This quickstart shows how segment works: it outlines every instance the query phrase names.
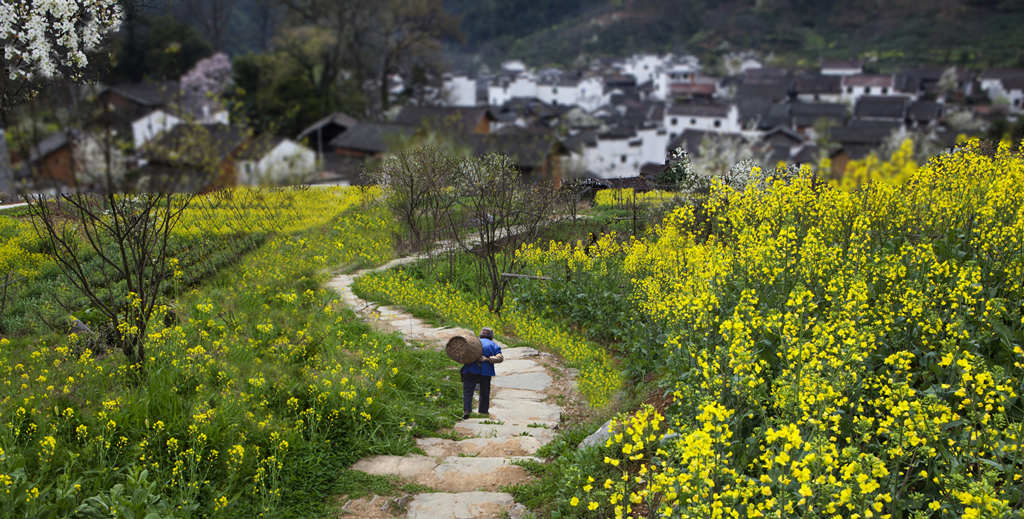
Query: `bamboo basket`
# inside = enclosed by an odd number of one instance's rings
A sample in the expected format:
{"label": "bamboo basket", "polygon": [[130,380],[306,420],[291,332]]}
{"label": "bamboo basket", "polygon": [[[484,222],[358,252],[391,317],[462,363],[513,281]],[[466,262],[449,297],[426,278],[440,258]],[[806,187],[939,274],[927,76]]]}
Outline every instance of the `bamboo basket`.
{"label": "bamboo basket", "polygon": [[479,360],[482,355],[482,344],[479,338],[472,336],[455,336],[448,340],[445,350],[448,357],[457,362],[464,364],[470,364]]}

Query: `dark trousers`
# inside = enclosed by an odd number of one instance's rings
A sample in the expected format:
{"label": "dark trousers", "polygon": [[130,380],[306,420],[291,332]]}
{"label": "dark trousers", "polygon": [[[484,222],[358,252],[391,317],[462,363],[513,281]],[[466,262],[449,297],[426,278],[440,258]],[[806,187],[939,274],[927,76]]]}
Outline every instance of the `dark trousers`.
{"label": "dark trousers", "polygon": [[471,413],[473,395],[476,387],[479,383],[480,389],[479,408],[479,412],[487,415],[489,407],[490,387],[492,377],[468,373],[462,373],[461,376],[463,387],[463,410],[465,415]]}

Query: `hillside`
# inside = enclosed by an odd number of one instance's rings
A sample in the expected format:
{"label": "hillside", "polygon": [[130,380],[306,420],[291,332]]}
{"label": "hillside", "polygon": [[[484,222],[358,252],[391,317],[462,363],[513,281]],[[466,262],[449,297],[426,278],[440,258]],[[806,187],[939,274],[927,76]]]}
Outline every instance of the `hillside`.
{"label": "hillside", "polygon": [[1024,64],[1024,33],[1016,29],[1024,20],[1024,4],[1002,0],[939,0],[931,2],[858,0],[835,2],[819,0],[692,0],[684,3],[665,0],[599,0],[595,2],[568,1],[537,6],[524,0],[494,1],[445,0],[446,8],[463,17],[464,42],[455,46],[462,52],[478,52],[490,63],[508,57],[518,57],[538,66],[547,63],[570,63],[578,55],[617,55],[637,51],[663,51],[687,49],[711,59],[711,51],[756,49],[791,62],[815,62],[821,58],[878,55],[880,67],[908,62],[962,63],[980,67]]}

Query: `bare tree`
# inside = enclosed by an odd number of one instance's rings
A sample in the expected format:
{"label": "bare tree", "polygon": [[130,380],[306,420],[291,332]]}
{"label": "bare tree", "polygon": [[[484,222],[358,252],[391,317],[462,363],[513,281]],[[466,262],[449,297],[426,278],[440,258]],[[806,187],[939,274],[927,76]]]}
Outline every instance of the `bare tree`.
{"label": "bare tree", "polygon": [[236,0],[185,0],[184,5],[192,19],[197,20],[205,35],[216,50],[224,50],[224,36],[236,4]]}
{"label": "bare tree", "polygon": [[[526,182],[509,157],[498,154],[490,154],[482,157],[465,159],[455,171],[452,209],[449,220],[453,236],[461,248],[475,257],[486,275],[488,284],[487,290],[488,306],[492,311],[499,312],[503,306],[508,279],[504,274],[515,273],[519,265],[515,252],[521,245],[534,240],[542,228],[554,215],[557,199],[555,187],[544,182],[532,184]],[[473,231],[464,238],[459,231],[461,227],[460,216],[466,219]]]}
{"label": "bare tree", "polygon": [[317,88],[325,95],[337,85],[339,78],[350,74],[365,91],[369,100],[377,99],[376,108],[381,111],[386,110],[390,103],[390,87],[388,79],[392,74],[404,73],[409,76],[414,67],[431,68],[439,66],[435,58],[440,48],[440,40],[446,36],[457,34],[458,20],[444,12],[441,0],[386,0],[374,3],[351,0],[283,0],[291,15],[291,26],[296,29],[300,28],[315,36],[318,45],[315,54],[301,53],[308,57],[301,64],[316,81]]}
{"label": "bare tree", "polygon": [[[192,196],[156,192],[133,195],[122,195],[111,192],[104,195],[82,192],[60,194],[52,203],[41,196],[28,197],[37,233],[51,246],[52,256],[67,279],[106,319],[105,335],[126,355],[130,364],[141,366],[146,358],[144,344],[149,321],[164,287],[172,273],[167,260],[171,234]],[[99,258],[99,265],[89,261],[90,257]]]}
{"label": "bare tree", "polygon": [[386,202],[407,232],[407,241],[414,250],[421,248],[428,240],[426,236],[436,229],[443,226],[445,221],[442,217],[450,204],[450,197],[446,196],[445,189],[450,184],[452,172],[458,167],[458,162],[453,154],[437,145],[423,145],[399,152],[385,159],[369,176],[376,183],[386,188]]}

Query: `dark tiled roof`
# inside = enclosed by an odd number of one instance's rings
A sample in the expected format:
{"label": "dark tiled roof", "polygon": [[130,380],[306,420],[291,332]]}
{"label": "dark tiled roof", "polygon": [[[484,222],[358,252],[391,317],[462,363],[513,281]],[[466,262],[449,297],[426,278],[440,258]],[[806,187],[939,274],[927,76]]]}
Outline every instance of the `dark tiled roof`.
{"label": "dark tiled roof", "polygon": [[804,139],[802,135],[787,127],[783,126],[778,126],[764,134],[763,138],[766,139],[771,136],[776,134],[784,136],[789,140],[795,143],[803,142]]}
{"label": "dark tiled roof", "polygon": [[858,75],[843,76],[842,81],[842,86],[880,87],[892,87],[894,83],[893,80],[893,76],[887,75],[858,74]]}
{"label": "dark tiled roof", "polygon": [[359,123],[356,119],[342,112],[335,112],[326,116],[315,122],[302,131],[296,138],[300,140],[310,135],[319,129],[329,125],[341,127],[347,129]]}
{"label": "dark tiled roof", "polygon": [[710,117],[726,117],[730,110],[730,105],[714,104],[685,103],[673,105],[668,108],[669,115],[680,115]]}
{"label": "dark tiled roof", "polygon": [[933,101],[920,100],[910,104],[907,113],[907,117],[912,120],[924,122],[936,120],[942,116],[943,110],[943,104]]}
{"label": "dark tiled roof", "polygon": [[856,60],[823,60],[821,64],[821,68],[825,68],[838,69],[842,68],[847,69],[854,68],[859,69],[863,67],[863,62]]}
{"label": "dark tiled roof", "polygon": [[909,98],[900,96],[864,96],[859,98],[854,111],[855,117],[864,118],[874,118],[903,119],[905,116]]}
{"label": "dark tiled roof", "polygon": [[1009,90],[1024,90],[1024,75],[1020,76],[1016,76],[1003,78],[1001,81],[1004,89]]}
{"label": "dark tiled roof", "polygon": [[757,98],[766,99],[772,102],[782,101],[788,97],[791,89],[790,81],[786,80],[778,81],[759,81],[755,82],[747,81],[739,85],[736,92],[736,99],[750,99]]}
{"label": "dark tiled roof", "polygon": [[819,119],[827,119],[842,122],[847,118],[847,109],[846,105],[838,103],[792,103],[790,109],[794,124],[798,126],[811,126]]}
{"label": "dark tiled roof", "polygon": [[841,91],[841,77],[817,74],[811,75],[800,76],[795,79],[793,85],[793,89],[800,94],[839,94]]}
{"label": "dark tiled roof", "polygon": [[417,131],[416,127],[402,124],[373,122],[362,122],[349,129],[332,140],[329,144],[332,148],[354,150],[373,154],[385,152],[403,139],[412,136]]}
{"label": "dark tiled roof", "polygon": [[900,126],[898,124],[878,123],[871,121],[859,121],[853,120],[851,124],[845,127],[832,128],[830,131],[830,139],[845,145],[861,145],[878,146],[881,142]]}
{"label": "dark tiled roof", "polygon": [[472,134],[464,137],[464,142],[469,145],[474,154],[481,155],[489,153],[501,153],[512,158],[518,168],[525,170],[543,168],[549,155],[553,152],[562,147],[552,132],[514,130],[489,134]]}
{"label": "dark tiled roof", "polygon": [[819,148],[815,145],[808,144],[802,147],[796,154],[791,157],[791,161],[795,164],[817,164],[819,157]]}
{"label": "dark tiled roof", "polygon": [[46,157],[62,148],[69,143],[70,139],[73,139],[78,136],[78,132],[73,130],[71,132],[62,130],[53,133],[43,138],[29,150],[29,160],[33,163],[41,159]]}
{"label": "dark tiled roof", "polygon": [[136,83],[120,83],[108,86],[107,91],[116,93],[141,105],[153,107],[165,105],[181,97],[180,86],[177,81],[165,81],[159,82],[145,81]]}
{"label": "dark tiled roof", "polygon": [[1024,77],[1024,69],[1010,68],[999,68],[997,69],[989,69],[979,75],[980,78],[989,79],[999,79],[1003,80],[1016,77]]}
{"label": "dark tiled roof", "polygon": [[400,124],[418,127],[426,126],[432,129],[452,131],[459,133],[473,133],[481,121],[486,118],[495,119],[489,113],[489,109],[482,107],[450,107],[428,106],[404,106],[393,122]]}

